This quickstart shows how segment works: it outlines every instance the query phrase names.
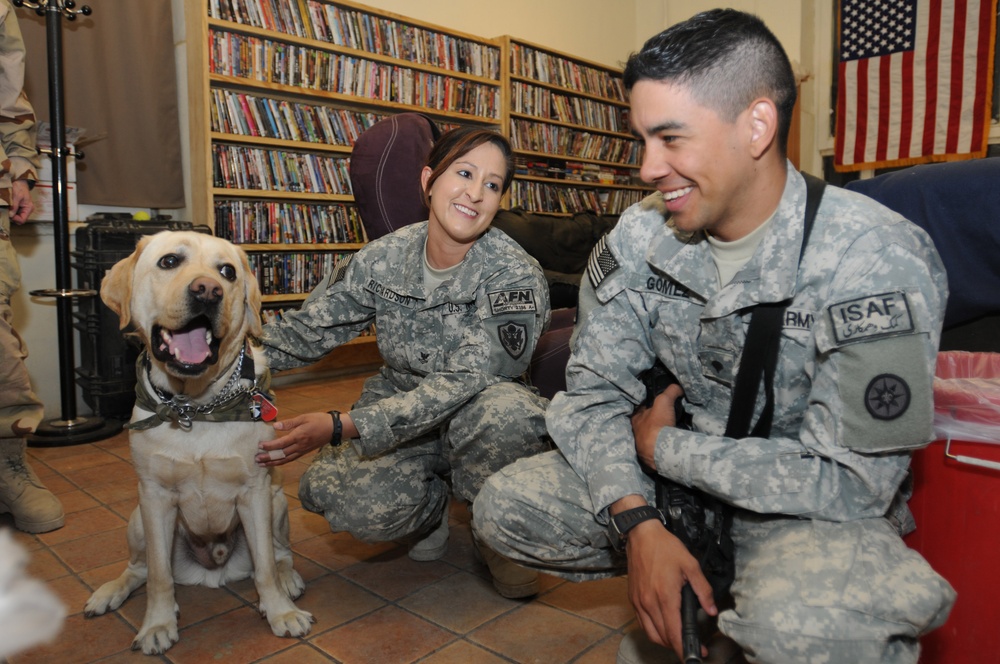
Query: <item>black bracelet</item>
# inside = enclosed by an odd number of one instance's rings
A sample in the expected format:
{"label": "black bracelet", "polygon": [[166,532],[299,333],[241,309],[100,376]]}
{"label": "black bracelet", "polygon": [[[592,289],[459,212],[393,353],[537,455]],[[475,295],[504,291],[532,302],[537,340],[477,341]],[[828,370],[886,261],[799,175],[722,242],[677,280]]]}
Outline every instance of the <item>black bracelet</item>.
{"label": "black bracelet", "polygon": [[343,426],[340,417],[340,412],[336,410],[328,411],[332,418],[333,426],[333,430],[331,435],[330,444],[333,447],[339,447],[342,443],[342,432]]}

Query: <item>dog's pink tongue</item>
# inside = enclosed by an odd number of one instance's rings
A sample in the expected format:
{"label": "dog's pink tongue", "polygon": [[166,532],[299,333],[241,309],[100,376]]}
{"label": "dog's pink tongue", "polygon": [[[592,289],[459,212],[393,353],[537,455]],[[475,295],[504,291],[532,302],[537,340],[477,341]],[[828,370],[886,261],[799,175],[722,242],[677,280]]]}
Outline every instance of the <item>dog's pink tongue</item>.
{"label": "dog's pink tongue", "polygon": [[171,353],[176,360],[185,364],[199,364],[203,362],[209,357],[211,352],[206,339],[206,328],[195,328],[188,331],[176,331],[172,333],[172,338],[169,345]]}

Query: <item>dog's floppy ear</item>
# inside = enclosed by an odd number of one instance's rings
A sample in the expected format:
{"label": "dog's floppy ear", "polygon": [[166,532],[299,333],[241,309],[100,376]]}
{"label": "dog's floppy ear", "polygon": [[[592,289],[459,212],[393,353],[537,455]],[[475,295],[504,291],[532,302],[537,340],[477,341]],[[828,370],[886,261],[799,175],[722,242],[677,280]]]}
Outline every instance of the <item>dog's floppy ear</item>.
{"label": "dog's floppy ear", "polygon": [[126,328],[131,320],[130,303],[134,270],[139,257],[149,239],[148,236],[140,239],[134,252],[129,256],[114,264],[101,281],[100,294],[103,301],[120,318],[120,329]]}
{"label": "dog's floppy ear", "polygon": [[262,303],[262,297],[257,279],[250,267],[248,257],[244,250],[237,247],[241,259],[243,271],[246,276],[244,280],[245,294],[245,312],[248,334],[255,338],[260,338],[263,334],[260,311]]}

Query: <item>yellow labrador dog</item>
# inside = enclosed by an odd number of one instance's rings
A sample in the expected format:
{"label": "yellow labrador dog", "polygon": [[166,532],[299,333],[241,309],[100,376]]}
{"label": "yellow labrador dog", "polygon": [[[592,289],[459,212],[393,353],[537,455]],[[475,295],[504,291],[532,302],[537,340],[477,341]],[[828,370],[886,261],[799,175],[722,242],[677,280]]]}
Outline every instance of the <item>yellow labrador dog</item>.
{"label": "yellow labrador dog", "polygon": [[276,636],[303,636],[309,631],[313,616],[292,604],[305,588],[301,577],[293,568],[289,541],[288,506],[277,475],[255,463],[259,442],[274,438],[273,428],[263,420],[273,418],[273,406],[268,398],[268,376],[262,353],[248,341],[262,333],[259,315],[261,295],[245,253],[225,240],[194,232],[164,232],[142,238],[133,254],[112,267],[101,284],[101,298],[120,318],[122,329],[131,323],[146,347],[137,367],[137,401],[129,427],[131,455],[139,481],[139,505],[130,517],[127,533],[131,560],[120,577],[101,586],[85,604],[87,617],[117,609],[134,590],[147,583],[147,604],[144,622],[132,645],[147,654],[161,654],[179,640],[174,584],[218,586],[253,575],[259,598],[259,608]]}

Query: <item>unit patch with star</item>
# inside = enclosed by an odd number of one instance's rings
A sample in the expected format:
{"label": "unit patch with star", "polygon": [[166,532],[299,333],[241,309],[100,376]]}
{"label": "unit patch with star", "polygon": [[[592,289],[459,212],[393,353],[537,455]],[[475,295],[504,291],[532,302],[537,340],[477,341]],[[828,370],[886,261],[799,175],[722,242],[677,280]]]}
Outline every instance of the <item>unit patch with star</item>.
{"label": "unit patch with star", "polygon": [[903,415],[909,407],[911,398],[909,387],[904,379],[896,375],[885,373],[877,376],[868,383],[865,396],[865,406],[872,417],[881,420],[893,420]]}
{"label": "unit patch with star", "polygon": [[933,436],[933,366],[927,359],[926,334],[908,334],[899,336],[877,337],[873,342],[844,344],[835,353],[838,376],[836,382],[843,406],[840,417],[840,445],[862,453],[880,453],[922,447]]}

